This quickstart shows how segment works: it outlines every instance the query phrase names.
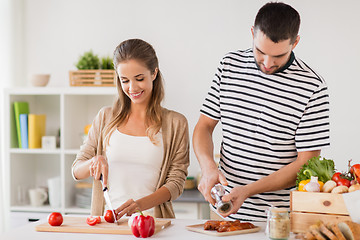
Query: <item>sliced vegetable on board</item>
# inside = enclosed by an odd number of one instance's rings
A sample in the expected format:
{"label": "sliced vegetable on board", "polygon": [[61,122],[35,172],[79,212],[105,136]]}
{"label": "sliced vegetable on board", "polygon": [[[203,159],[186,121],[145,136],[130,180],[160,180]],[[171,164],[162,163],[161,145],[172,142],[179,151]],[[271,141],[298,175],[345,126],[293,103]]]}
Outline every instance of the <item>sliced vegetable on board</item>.
{"label": "sliced vegetable on board", "polygon": [[88,217],[87,217],[86,221],[88,225],[93,226],[99,223],[101,223],[101,217],[99,216],[90,216]]}

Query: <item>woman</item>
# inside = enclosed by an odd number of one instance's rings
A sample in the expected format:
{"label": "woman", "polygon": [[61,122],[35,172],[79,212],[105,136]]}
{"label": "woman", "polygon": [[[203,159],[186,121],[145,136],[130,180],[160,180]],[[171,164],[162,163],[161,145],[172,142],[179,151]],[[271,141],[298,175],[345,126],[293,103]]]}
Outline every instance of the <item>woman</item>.
{"label": "woman", "polygon": [[117,77],[116,82],[118,97],[113,106],[102,108],[94,120],[86,141],[82,146],[72,166],[73,175],[75,179],[83,179],[94,176],[92,199],[92,215],[103,215],[104,209],[104,201],[100,176],[103,175],[103,184],[108,187],[111,201],[118,219],[125,214],[129,216],[137,210],[153,209],[154,217],[175,218],[171,202],[182,193],[189,163],[189,141],[187,120],[184,116],[176,112],[161,107],[164,91],[161,74],[158,65],[158,61],[155,51],[151,45],[141,39],[130,39],[121,43],[114,51],[114,65]]}

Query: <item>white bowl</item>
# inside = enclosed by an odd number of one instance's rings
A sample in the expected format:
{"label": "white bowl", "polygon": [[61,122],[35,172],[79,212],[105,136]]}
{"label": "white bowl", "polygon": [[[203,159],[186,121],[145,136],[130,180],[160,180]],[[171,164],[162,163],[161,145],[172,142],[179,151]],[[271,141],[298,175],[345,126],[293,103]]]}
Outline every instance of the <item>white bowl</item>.
{"label": "white bowl", "polygon": [[31,80],[31,84],[34,86],[39,86],[37,87],[46,86],[48,83],[50,78],[50,74],[34,74],[33,76],[32,74]]}

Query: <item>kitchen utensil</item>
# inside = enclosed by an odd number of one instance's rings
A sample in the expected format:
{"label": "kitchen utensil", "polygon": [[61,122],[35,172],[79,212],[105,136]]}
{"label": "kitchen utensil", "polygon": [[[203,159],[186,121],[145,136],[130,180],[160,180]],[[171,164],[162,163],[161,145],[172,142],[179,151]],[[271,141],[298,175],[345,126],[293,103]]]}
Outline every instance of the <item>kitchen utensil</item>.
{"label": "kitchen utensil", "polygon": [[241,230],[226,232],[218,232],[215,230],[204,230],[204,224],[195,224],[197,225],[192,225],[186,226],[186,229],[190,231],[196,232],[213,236],[223,236],[236,235],[248,233],[252,233],[260,231],[261,227],[257,226],[254,228]]}
{"label": "kitchen utensil", "polygon": [[38,207],[44,204],[47,199],[48,195],[45,189],[43,188],[36,188],[34,189],[30,189],[29,191],[29,195],[31,206]]}
{"label": "kitchen utensil", "polygon": [[[108,234],[117,234],[132,235],[132,231],[128,225],[128,218],[123,218],[118,221],[118,225],[106,222],[102,216],[101,223],[94,225],[96,226],[91,226],[86,223],[86,217],[77,217],[63,216],[63,222],[61,226],[54,227],[45,222],[36,226],[35,225],[35,230],[41,232],[56,232],[79,233],[85,233]],[[171,225],[171,221],[162,219],[155,219],[155,234],[165,228]]]}
{"label": "kitchen utensil", "polygon": [[221,201],[224,194],[225,196],[225,190],[224,186],[220,184],[216,184],[211,190],[211,195],[216,201],[217,212],[224,214],[228,212],[232,209],[232,204],[230,201],[228,202]]}
{"label": "kitchen utensil", "polygon": [[103,192],[105,201],[107,206],[108,206],[109,210],[111,210],[114,218],[114,223],[118,224],[118,223],[114,210],[112,206],[108,192],[108,190],[107,186],[104,186],[103,181],[103,176],[101,173],[100,180],[101,181],[103,188]]}

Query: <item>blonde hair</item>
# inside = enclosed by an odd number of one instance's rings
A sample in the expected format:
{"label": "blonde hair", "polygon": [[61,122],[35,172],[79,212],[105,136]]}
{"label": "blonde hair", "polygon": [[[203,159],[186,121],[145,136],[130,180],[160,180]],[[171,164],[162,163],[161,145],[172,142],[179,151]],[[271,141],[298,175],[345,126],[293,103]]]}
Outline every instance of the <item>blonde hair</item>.
{"label": "blonde hair", "polygon": [[[159,68],[156,53],[153,47],[148,43],[140,39],[130,39],[120,43],[115,49],[113,61],[115,70],[117,69],[118,64],[125,61],[134,60],[140,61],[142,63],[149,69],[152,75]],[[164,90],[162,76],[160,70],[158,70],[155,80],[153,82],[153,87],[146,114],[146,121],[145,123],[147,128],[146,133],[150,140],[155,144],[157,143],[155,136],[160,130],[162,122],[162,110],[161,103],[164,97]],[[103,134],[104,144],[105,148],[109,143],[109,139],[114,130],[123,123],[128,120],[130,113],[131,105],[131,101],[127,95],[123,92],[117,70],[116,72],[116,85],[118,93],[118,96],[113,105],[112,110],[112,118],[105,128]]]}

